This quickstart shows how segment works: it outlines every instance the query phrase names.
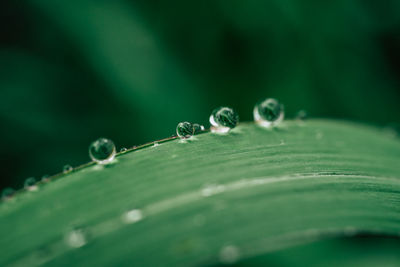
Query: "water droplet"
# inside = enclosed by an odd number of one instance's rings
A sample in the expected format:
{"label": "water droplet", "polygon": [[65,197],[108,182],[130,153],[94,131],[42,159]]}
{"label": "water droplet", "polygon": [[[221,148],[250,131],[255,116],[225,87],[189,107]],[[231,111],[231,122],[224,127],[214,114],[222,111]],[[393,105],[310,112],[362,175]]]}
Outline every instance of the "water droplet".
{"label": "water droplet", "polygon": [[120,149],[120,153],[123,153],[127,151],[127,148],[124,147]]}
{"label": "water droplet", "polygon": [[297,112],[295,118],[297,120],[305,120],[307,117],[307,112],[305,110],[301,110]]}
{"label": "water droplet", "polygon": [[226,133],[237,125],[239,121],[239,117],[237,113],[232,109],[228,107],[220,107],[213,110],[211,115],[209,119],[210,122],[213,127],[211,128],[212,132],[222,133]]}
{"label": "water droplet", "polygon": [[50,180],[49,175],[43,175],[41,179],[42,182],[49,182]]}
{"label": "water droplet", "polygon": [[205,130],[205,127],[202,125],[195,123],[194,125],[193,123],[194,134],[197,134]]}
{"label": "water droplet", "polygon": [[111,162],[114,158],[116,153],[116,149],[114,144],[111,140],[104,138],[100,138],[90,144],[89,149],[89,155],[92,160],[99,164],[107,164]]}
{"label": "water droplet", "polygon": [[179,138],[184,139],[191,138],[189,137],[193,136],[195,130],[193,124],[189,122],[181,122],[177,125],[176,130],[176,132]]}
{"label": "water droplet", "polygon": [[82,229],[76,229],[69,231],[65,236],[65,241],[67,244],[69,246],[73,248],[78,248],[83,246],[87,244],[87,233]]}
{"label": "water droplet", "polygon": [[232,245],[227,245],[229,246],[224,246],[221,250],[219,254],[219,259],[221,263],[226,264],[231,264],[235,263],[239,260],[240,256],[240,252],[238,248],[237,247]]}
{"label": "water droplet", "polygon": [[12,198],[13,194],[14,196],[15,190],[12,188],[9,187],[2,190],[2,200],[6,200]]}
{"label": "water droplet", "polygon": [[29,177],[31,178],[27,178],[24,183],[24,187],[26,190],[33,191],[37,190],[38,188],[36,184],[36,179],[33,177]]}
{"label": "water droplet", "polygon": [[153,147],[157,147],[161,145],[157,142],[154,142]]}
{"label": "water droplet", "polygon": [[143,214],[141,210],[137,209],[133,209],[133,210],[128,211],[123,214],[122,218],[125,223],[130,224],[137,222],[143,219]]}
{"label": "water droplet", "polygon": [[284,118],[284,109],[283,105],[279,103],[276,99],[270,98],[268,98],[263,101],[256,104],[254,108],[253,113],[254,119],[256,123],[264,127],[269,127],[278,125]]}
{"label": "water droplet", "polygon": [[65,166],[64,164],[63,171],[64,174],[71,172],[73,169],[73,167],[71,165],[67,164]]}

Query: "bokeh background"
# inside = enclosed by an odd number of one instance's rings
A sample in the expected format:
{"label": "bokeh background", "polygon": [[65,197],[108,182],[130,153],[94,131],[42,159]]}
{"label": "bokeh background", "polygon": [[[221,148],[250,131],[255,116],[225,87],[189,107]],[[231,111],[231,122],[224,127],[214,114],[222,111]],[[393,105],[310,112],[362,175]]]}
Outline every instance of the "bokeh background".
{"label": "bokeh background", "polygon": [[0,5],[0,126],[1,188],[8,186],[20,188],[27,177],[33,176],[39,179],[44,175],[60,172],[64,164],[78,165],[88,161],[88,146],[94,139],[103,136],[114,140],[118,148],[136,145],[173,135],[177,122],[186,120],[207,125],[210,112],[215,106],[230,105],[238,111],[242,120],[252,120],[252,109],[255,102],[266,97],[276,97],[284,103],[287,117],[292,117],[300,110],[305,110],[312,117],[336,118],[362,122],[395,129],[400,122],[400,1],[352,0],[307,1],[295,0],[227,0],[223,1],[97,0],[1,0]]}

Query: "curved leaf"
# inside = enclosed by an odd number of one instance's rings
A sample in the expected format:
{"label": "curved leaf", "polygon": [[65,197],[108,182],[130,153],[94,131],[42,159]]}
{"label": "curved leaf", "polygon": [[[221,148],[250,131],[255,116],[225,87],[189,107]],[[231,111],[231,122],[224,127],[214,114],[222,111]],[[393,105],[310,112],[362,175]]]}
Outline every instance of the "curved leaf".
{"label": "curved leaf", "polygon": [[155,146],[147,146],[118,156],[115,163],[104,167],[90,164],[47,184],[39,186],[39,190],[19,194],[0,205],[0,244],[3,249],[0,264],[33,265],[47,263],[51,265],[114,265],[167,266],[209,264],[252,257],[331,237],[353,236],[362,233],[396,236],[400,235],[400,168],[398,161],[400,154],[400,143],[398,139],[390,138],[377,129],[351,123],[322,120],[311,120],[306,122],[288,121],[277,129],[267,130],[250,123],[241,124],[227,135],[205,133],[185,142],[173,139]]}

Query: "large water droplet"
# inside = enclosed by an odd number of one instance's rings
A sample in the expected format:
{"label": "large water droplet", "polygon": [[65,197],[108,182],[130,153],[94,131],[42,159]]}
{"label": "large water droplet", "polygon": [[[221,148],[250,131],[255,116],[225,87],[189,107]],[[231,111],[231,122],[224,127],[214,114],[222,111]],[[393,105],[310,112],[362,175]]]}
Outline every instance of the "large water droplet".
{"label": "large water droplet", "polygon": [[89,155],[92,160],[99,164],[107,164],[111,162],[114,158],[116,153],[116,149],[114,144],[111,140],[104,138],[100,138],[95,141],[89,146]]}
{"label": "large water droplet", "polygon": [[6,200],[12,198],[13,194],[14,196],[15,190],[13,188],[7,187],[9,188],[4,188],[2,191],[2,200]]}
{"label": "large water droplet", "polygon": [[227,245],[229,246],[224,246],[221,250],[219,256],[220,262],[224,264],[232,264],[238,261],[240,257],[240,252],[238,248],[237,247],[232,245]]}
{"label": "large water droplet", "polygon": [[71,172],[73,169],[73,167],[71,165],[67,164],[65,166],[64,164],[63,171],[64,174]]}
{"label": "large water droplet", "polygon": [[281,122],[284,118],[284,109],[283,105],[279,103],[276,99],[270,98],[269,98],[256,104],[253,111],[253,114],[255,122],[264,127],[268,127],[275,126]]}
{"label": "large water droplet", "polygon": [[181,122],[177,125],[176,130],[176,132],[179,138],[184,139],[190,138],[194,134],[195,130],[193,124],[189,122]]}
{"label": "large water droplet", "polygon": [[67,244],[69,246],[73,248],[78,248],[83,246],[86,245],[87,241],[87,233],[82,229],[76,229],[69,231],[65,236],[65,241]]}
{"label": "large water droplet", "polygon": [[209,119],[210,122],[213,127],[211,128],[212,132],[225,133],[236,126],[237,125],[239,121],[239,117],[237,113],[231,108],[227,107],[220,107],[213,110],[211,115]]}
{"label": "large water droplet", "polygon": [[36,179],[33,177],[29,177],[31,178],[27,178],[24,183],[24,188],[30,191],[34,191],[37,190]]}
{"label": "large water droplet", "polygon": [[123,221],[128,224],[131,224],[139,221],[142,220],[143,216],[143,214],[141,210],[137,209],[133,209],[133,210],[128,211],[123,214],[122,217]]}

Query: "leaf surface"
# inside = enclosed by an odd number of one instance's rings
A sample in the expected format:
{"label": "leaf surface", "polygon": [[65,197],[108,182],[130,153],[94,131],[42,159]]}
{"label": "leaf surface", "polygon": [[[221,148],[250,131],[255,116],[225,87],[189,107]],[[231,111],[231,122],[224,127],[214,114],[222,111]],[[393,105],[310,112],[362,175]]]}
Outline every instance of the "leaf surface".
{"label": "leaf surface", "polygon": [[[64,176],[53,178],[51,182],[39,185],[38,191],[20,193],[0,205],[0,245],[2,249],[0,265],[66,265],[97,266],[101,265],[174,266],[213,265],[225,260],[224,248],[234,248],[233,255],[228,253],[228,260],[244,259],[292,248],[315,241],[361,234],[399,236],[400,232],[400,141],[389,137],[376,128],[353,123],[325,120],[310,120],[305,122],[287,121],[278,129],[266,130],[252,123],[243,123],[226,135],[204,133],[184,142],[176,139],[130,151],[117,157],[115,163],[103,167],[89,164]],[[84,242],[69,243],[71,231],[75,231]]]}

